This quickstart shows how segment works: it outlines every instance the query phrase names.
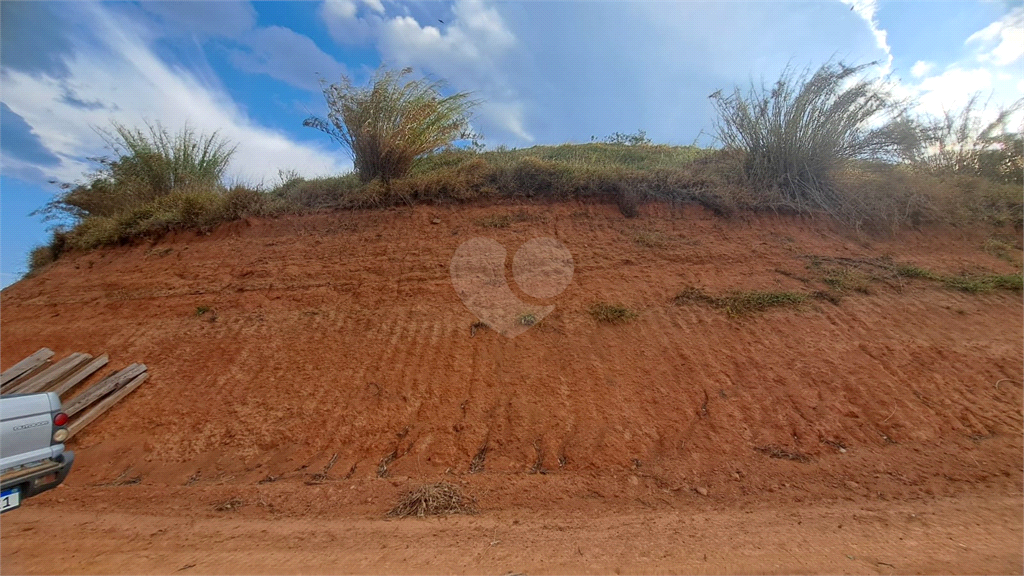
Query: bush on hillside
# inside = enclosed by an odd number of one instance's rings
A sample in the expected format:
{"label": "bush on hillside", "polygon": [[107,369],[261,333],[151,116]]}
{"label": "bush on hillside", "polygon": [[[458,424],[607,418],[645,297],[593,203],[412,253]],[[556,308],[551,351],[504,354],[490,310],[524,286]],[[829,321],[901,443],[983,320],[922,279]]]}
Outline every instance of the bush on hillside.
{"label": "bush on hillside", "polygon": [[[653,144],[652,140],[648,138],[645,130],[640,129],[635,133],[628,134],[620,132],[616,132],[604,138],[602,142],[606,144],[621,146],[648,146]],[[597,142],[596,137],[591,136],[591,142]]]}
{"label": "bush on hillside", "polygon": [[379,178],[386,183],[408,174],[417,158],[451,145],[456,141],[474,138],[469,125],[471,109],[477,104],[466,91],[443,97],[444,82],[425,79],[405,79],[413,69],[389,70],[382,67],[375,74],[368,87],[356,87],[346,75],[339,83],[323,86],[323,92],[328,108],[327,118],[311,117],[303,121],[305,125],[325,132],[349,151],[353,159],[355,172],[363,183]]}
{"label": "bush on hillside", "polygon": [[220,186],[221,178],[236,148],[216,134],[198,134],[187,126],[175,134],[158,124],[146,126],[146,130],[130,128],[114,121],[112,131],[102,131],[106,144],[115,156],[92,159],[99,165],[95,171],[86,175],[87,182],[74,185],[68,184],[62,185],[63,191],[43,210],[52,218],[70,217],[74,219],[93,217],[112,217],[131,209],[144,205],[178,190],[193,189],[212,189]]}
{"label": "bush on hillside", "polygon": [[907,157],[920,146],[917,126],[904,115],[902,106],[879,84],[856,78],[869,65],[855,66],[829,62],[813,72],[787,69],[772,86],[752,86],[746,93],[737,88],[729,95],[718,90],[711,98],[719,114],[717,132],[725,149],[743,152],[743,170],[752,186],[773,192],[777,197],[777,206],[804,212],[823,211],[846,220],[859,219],[836,188],[835,175],[855,161],[891,161]]}
{"label": "bush on hillside", "polygon": [[62,186],[62,191],[41,211],[49,220],[59,220],[71,225],[55,228],[49,244],[35,248],[28,259],[30,273],[57,259],[65,251],[124,243],[142,237],[152,237],[177,229],[205,229],[218,223],[250,216],[270,215],[293,209],[287,201],[244,186],[224,187],[220,182],[235,147],[215,134],[208,135],[198,134],[187,127],[173,135],[159,125],[147,125],[147,130],[133,129],[115,123],[112,131],[103,133],[115,157],[94,159],[100,167],[86,175],[86,183]]}

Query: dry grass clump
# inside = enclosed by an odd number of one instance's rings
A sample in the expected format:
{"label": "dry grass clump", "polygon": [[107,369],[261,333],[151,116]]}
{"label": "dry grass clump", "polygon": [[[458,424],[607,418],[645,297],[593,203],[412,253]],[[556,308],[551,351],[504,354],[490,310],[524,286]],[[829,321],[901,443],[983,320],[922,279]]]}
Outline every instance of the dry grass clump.
{"label": "dry grass clump", "polygon": [[199,230],[208,229],[220,223],[252,216],[268,216],[289,211],[289,207],[283,202],[263,192],[242,187],[237,187],[230,190],[204,189],[177,190],[148,202],[113,215],[84,217],[72,230],[63,233],[63,249],[71,250],[80,249],[85,250],[101,246],[124,244],[136,239],[157,237],[170,231],[186,229]]}
{"label": "dry grass clump", "polygon": [[819,280],[830,288],[830,292],[816,294],[837,303],[840,295],[850,290],[867,293],[871,284],[876,281],[886,282],[902,291],[902,279],[920,279],[939,283],[948,288],[971,293],[984,293],[998,290],[1017,291],[1024,291],[1024,277],[1019,274],[967,273],[956,275],[946,275],[908,263],[895,262],[888,258],[862,259],[840,258],[821,256],[811,256],[808,268],[816,273]]}
{"label": "dry grass clump", "polygon": [[458,486],[444,482],[424,485],[403,495],[396,506],[389,511],[387,515],[391,517],[403,518],[408,517],[420,517],[459,514],[470,514],[475,512],[472,500],[465,497]]}
{"label": "dry grass clump", "polygon": [[939,279],[939,276],[929,270],[910,264],[896,264],[892,266],[892,271],[898,276],[908,278]]}
{"label": "dry grass clump", "polygon": [[683,304],[693,302],[700,302],[725,311],[729,316],[736,317],[765,311],[771,308],[796,306],[804,302],[808,296],[799,293],[780,291],[733,291],[720,295],[711,295],[696,287],[689,287],[680,292],[675,298],[675,304]]}
{"label": "dry grass clump", "polygon": [[993,256],[1011,263],[1015,262],[1014,255],[1020,255],[1021,251],[1017,249],[1012,245],[999,239],[994,237],[989,237],[984,243],[982,247],[985,252]]}
{"label": "dry grass clump", "polygon": [[984,293],[998,290],[1019,291],[1024,290],[1024,277],[1020,274],[962,274],[958,276],[949,276],[941,274],[910,264],[893,264],[890,271],[898,276],[908,278],[917,278],[940,282],[947,288],[972,293]]}
{"label": "dry grass clump", "polygon": [[231,511],[239,509],[246,504],[241,498],[233,497],[226,500],[214,504],[213,509],[219,512]]}
{"label": "dry grass clump", "polygon": [[824,283],[837,292],[842,293],[853,291],[865,294],[869,294],[869,286],[872,278],[860,271],[852,268],[839,266],[840,267],[825,267],[822,271],[822,279]]}
{"label": "dry grass clump", "polygon": [[823,212],[852,225],[891,232],[907,225],[940,222],[962,225],[979,223],[1024,225],[1024,207],[1020,192],[1024,159],[1024,136],[1007,128],[1010,115],[1024,106],[1024,100],[999,112],[996,121],[983,125],[975,98],[963,110],[936,120],[909,117],[907,103],[896,100],[880,82],[860,77],[865,67],[828,62],[813,72],[786,70],[775,83],[711,95],[718,112],[718,136],[726,150],[737,153],[737,171],[745,177],[757,200],[752,208],[791,211],[802,213]]}
{"label": "dry grass clump", "polygon": [[787,450],[775,445],[766,445],[768,446],[754,447],[754,450],[772,458],[789,460],[802,463],[808,463],[812,460],[806,455],[797,451],[793,451]]}
{"label": "dry grass clump", "polygon": [[639,314],[622,305],[600,302],[593,305],[590,309],[590,313],[593,318],[599,322],[611,323],[615,324],[622,323],[635,319]]}
{"label": "dry grass clump", "polygon": [[1024,278],[1020,274],[1002,275],[992,274],[988,275],[982,275],[950,277],[941,278],[944,285],[950,288],[971,293],[982,293],[996,290],[1021,291],[1024,287]]}

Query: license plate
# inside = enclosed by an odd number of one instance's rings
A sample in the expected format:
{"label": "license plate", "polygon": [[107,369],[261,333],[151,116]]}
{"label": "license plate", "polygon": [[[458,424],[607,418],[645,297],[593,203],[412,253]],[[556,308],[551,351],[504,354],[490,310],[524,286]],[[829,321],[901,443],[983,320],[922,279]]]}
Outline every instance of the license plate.
{"label": "license plate", "polygon": [[0,492],[0,513],[20,507],[20,493],[19,488],[15,487]]}

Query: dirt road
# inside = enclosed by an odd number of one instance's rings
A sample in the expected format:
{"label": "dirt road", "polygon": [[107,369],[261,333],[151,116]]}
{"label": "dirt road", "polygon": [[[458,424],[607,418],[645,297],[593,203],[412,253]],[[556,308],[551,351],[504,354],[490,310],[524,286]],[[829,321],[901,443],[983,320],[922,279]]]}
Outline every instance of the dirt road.
{"label": "dirt road", "polygon": [[[848,500],[778,506],[769,498],[760,503],[725,507],[709,502],[667,507],[617,506],[599,511],[597,506],[551,510],[484,510],[476,515],[426,519],[388,520],[359,506],[356,510],[340,508],[331,516],[294,516],[272,512],[273,504],[309,487],[291,486],[265,491],[263,503],[217,512],[185,488],[169,490],[140,486],[70,487],[27,503],[22,510],[5,515],[2,524],[3,574],[104,573],[258,574],[451,573],[461,574],[644,573],[826,573],[849,574],[981,573],[1013,574],[1022,572],[1022,500],[1019,493],[966,494],[956,498],[925,498],[899,502]],[[352,490],[343,483],[324,489],[328,492]]]}

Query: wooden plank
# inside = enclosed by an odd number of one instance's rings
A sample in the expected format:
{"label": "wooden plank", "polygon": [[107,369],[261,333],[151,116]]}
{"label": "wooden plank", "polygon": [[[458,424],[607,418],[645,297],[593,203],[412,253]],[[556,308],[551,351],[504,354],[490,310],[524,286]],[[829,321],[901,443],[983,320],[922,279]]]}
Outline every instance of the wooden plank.
{"label": "wooden plank", "polygon": [[10,382],[19,376],[41,365],[51,358],[55,353],[51,350],[44,347],[14,365],[0,374],[0,385],[4,385]]}
{"label": "wooden plank", "polygon": [[76,414],[104,396],[123,387],[132,379],[146,371],[146,365],[136,363],[97,383],[73,398],[63,407],[63,411],[70,417]]}
{"label": "wooden plank", "polygon": [[92,355],[81,353],[74,353],[53,364],[46,370],[22,382],[12,389],[12,393],[33,393],[42,391],[71,374],[87,362],[92,359]]}
{"label": "wooden plank", "polygon": [[148,372],[143,372],[132,379],[128,383],[83,414],[72,421],[68,427],[69,434],[68,439],[74,436],[86,426],[101,415],[143,383],[148,377]]}
{"label": "wooden plank", "polygon": [[109,362],[108,354],[104,354],[94,359],[86,365],[64,379],[56,382],[45,390],[49,392],[52,391],[62,396],[78,384],[86,379]]}
{"label": "wooden plank", "polygon": [[34,377],[43,371],[49,368],[51,364],[49,360],[48,360],[41,365],[29,371],[8,383],[0,389],[0,393],[5,394],[9,394],[15,388],[29,379]]}
{"label": "wooden plank", "polygon": [[91,355],[80,353],[72,353],[72,354],[55,363],[46,370],[14,387],[10,393],[20,394],[37,392],[45,388],[54,382],[64,377],[92,358]]}
{"label": "wooden plank", "polygon": [[54,355],[53,351],[44,347],[14,365],[0,374],[0,386],[4,386],[20,376],[42,365]]}

